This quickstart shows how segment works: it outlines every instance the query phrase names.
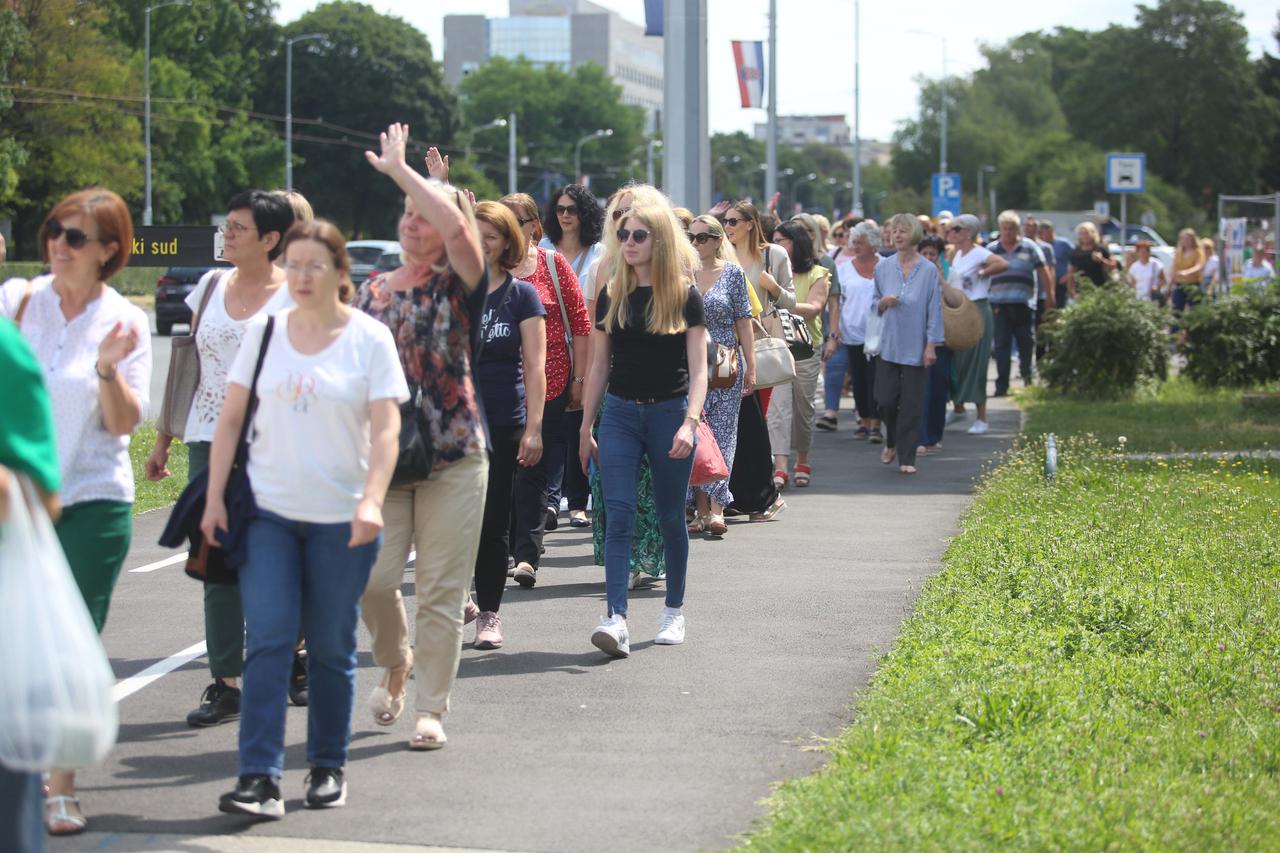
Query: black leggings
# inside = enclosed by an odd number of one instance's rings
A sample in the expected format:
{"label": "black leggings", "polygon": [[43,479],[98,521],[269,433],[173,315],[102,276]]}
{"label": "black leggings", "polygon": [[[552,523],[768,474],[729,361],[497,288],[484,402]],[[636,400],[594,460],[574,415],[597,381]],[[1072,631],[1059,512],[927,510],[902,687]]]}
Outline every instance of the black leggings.
{"label": "black leggings", "polygon": [[481,611],[499,611],[507,576],[508,534],[512,504],[513,485],[518,464],[517,459],[520,439],[524,431],[524,425],[490,426],[491,448],[487,489],[481,530],[474,573],[477,604]]}
{"label": "black leggings", "polygon": [[863,344],[846,344],[848,363],[857,412],[860,417],[867,420],[878,419],[878,409],[874,398],[875,376],[875,362],[866,358]]}

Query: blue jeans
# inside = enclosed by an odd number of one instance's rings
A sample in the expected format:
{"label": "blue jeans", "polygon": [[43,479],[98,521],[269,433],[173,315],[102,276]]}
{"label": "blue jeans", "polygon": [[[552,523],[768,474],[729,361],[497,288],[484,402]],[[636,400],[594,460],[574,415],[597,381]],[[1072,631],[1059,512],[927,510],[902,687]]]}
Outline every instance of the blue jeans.
{"label": "blue jeans", "polygon": [[838,412],[845,377],[849,366],[848,355],[845,346],[841,345],[835,347],[834,351],[824,364],[824,402],[826,411]]}
{"label": "blue jeans", "polygon": [[952,353],[946,346],[937,346],[935,350],[937,358],[935,363],[928,371],[920,445],[929,446],[941,443],[944,429],[947,404],[950,397],[950,382],[952,362]]}
{"label": "blue jeans", "polygon": [[241,704],[240,753],[241,775],[259,774],[278,779],[283,775],[287,688],[300,624],[307,643],[309,686],[307,760],[312,767],[344,767],[347,755],[355,690],[356,640],[360,601],[383,538],[353,549],[346,547],[351,534],[351,522],[325,524],[293,521],[261,509],[248,530],[248,563],[240,570],[240,589],[247,633]]}
{"label": "blue jeans", "polygon": [[682,459],[673,459],[668,456],[676,433],[686,419],[688,400],[684,397],[653,403],[640,403],[610,394],[606,396],[598,432],[599,458],[602,488],[608,520],[605,542],[606,590],[609,614],[626,615],[630,560],[636,513],[636,490],[642,455],[649,460],[656,514],[663,539],[666,570],[666,607],[677,608],[683,605],[688,557],[688,535],[685,517],[685,499],[693,464],[693,453]]}
{"label": "blue jeans", "polygon": [[0,763],[0,850],[27,853],[39,853],[45,849],[45,829],[43,823],[43,799],[40,774],[10,770]]}

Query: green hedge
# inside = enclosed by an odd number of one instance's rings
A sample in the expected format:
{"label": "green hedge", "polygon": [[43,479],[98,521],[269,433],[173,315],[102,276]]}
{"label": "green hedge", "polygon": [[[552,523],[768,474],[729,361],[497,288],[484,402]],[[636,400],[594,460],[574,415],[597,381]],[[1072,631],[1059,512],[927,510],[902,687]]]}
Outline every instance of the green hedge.
{"label": "green hedge", "polygon": [[1141,380],[1165,380],[1168,368],[1168,340],[1162,312],[1150,302],[1136,299],[1131,290],[1110,286],[1085,286],[1078,302],[1051,315],[1042,328],[1047,340],[1047,354],[1041,373],[1050,388],[1072,396],[1090,399],[1119,399],[1131,396]]}
{"label": "green hedge", "polygon": [[1181,348],[1187,359],[1185,373],[1200,385],[1212,387],[1252,387],[1280,380],[1280,286],[1273,285],[1263,289],[1247,288],[1227,298],[1199,304],[1184,314],[1182,321],[1185,331]]}
{"label": "green hedge", "polygon": [[[136,296],[153,294],[157,280],[163,272],[163,268],[133,267],[125,267],[111,282],[112,286],[122,294]],[[3,264],[0,268],[0,280],[6,280],[13,277],[32,278],[46,271],[46,267],[39,262],[15,261]]]}

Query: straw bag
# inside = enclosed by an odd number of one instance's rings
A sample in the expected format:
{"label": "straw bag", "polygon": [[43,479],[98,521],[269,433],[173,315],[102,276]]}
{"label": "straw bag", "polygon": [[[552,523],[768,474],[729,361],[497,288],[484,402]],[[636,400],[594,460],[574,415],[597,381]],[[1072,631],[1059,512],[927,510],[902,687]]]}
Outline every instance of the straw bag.
{"label": "straw bag", "polygon": [[962,352],[972,349],[982,340],[984,333],[984,323],[982,315],[975,303],[959,288],[943,286],[942,290],[941,307],[944,325],[944,335],[947,347],[954,352]]}

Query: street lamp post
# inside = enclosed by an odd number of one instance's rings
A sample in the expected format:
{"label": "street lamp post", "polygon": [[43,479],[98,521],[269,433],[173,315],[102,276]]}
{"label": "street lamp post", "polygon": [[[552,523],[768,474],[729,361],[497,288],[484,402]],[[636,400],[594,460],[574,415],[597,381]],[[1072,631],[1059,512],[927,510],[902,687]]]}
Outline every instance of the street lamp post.
{"label": "street lamp post", "polygon": [[517,165],[517,116],[515,112],[511,112],[508,117],[508,194],[515,194],[518,190]]}
{"label": "street lamp post", "polygon": [[947,39],[944,35],[924,30],[908,30],[912,34],[928,36],[940,40],[942,49],[941,109],[940,120],[940,161],[939,172],[947,173],[948,126],[947,83]]}
{"label": "street lamp post", "polygon": [[800,188],[805,184],[816,180],[818,176],[815,172],[810,172],[796,180],[793,184],[795,196],[793,200],[793,208],[801,202],[800,195]]}
{"label": "street lamp post", "polygon": [[646,147],[647,156],[646,169],[646,175],[647,183],[651,186],[656,186],[655,179],[655,149],[663,146],[663,141],[655,138],[648,140]]}
{"label": "street lamp post", "polygon": [[[475,134],[485,130],[497,128],[507,128],[510,122],[505,118],[499,118],[479,127],[473,129],[468,139],[466,155],[467,160],[472,160],[471,142],[474,138]],[[510,172],[510,149],[508,155],[508,169]]]}
{"label": "street lamp post", "polygon": [[[792,197],[794,192],[794,181],[790,187],[787,187],[785,179],[794,176],[796,173],[794,168],[789,167],[777,172],[777,177],[784,190],[790,190],[783,193],[783,197]],[[765,201],[767,206],[768,200]]]}
{"label": "street lamp post", "polygon": [[149,226],[153,225],[152,186],[151,97],[150,73],[151,67],[151,14],[153,10],[176,5],[191,5],[190,0],[167,0],[144,8],[144,34],[145,120],[145,200],[143,214],[143,225]]}
{"label": "street lamp post", "polygon": [[[977,176],[978,203],[979,209],[985,203],[984,194],[984,179],[987,174],[993,174],[997,171],[995,165],[982,165]],[[988,228],[990,225],[991,219],[994,215],[994,186],[992,186],[993,201],[987,211],[988,217]]]}
{"label": "street lamp post", "polygon": [[855,99],[854,120],[853,175],[852,190],[853,200],[851,210],[852,215],[862,216],[861,191],[860,120],[860,4],[859,0],[854,0],[854,34],[855,38],[854,49],[855,75],[854,84]]}
{"label": "street lamp post", "polygon": [[583,176],[581,166],[581,151],[584,144],[594,139],[608,137],[612,136],[614,132],[610,127],[609,129],[599,129],[588,135],[583,137],[576,142],[575,147],[574,164],[575,172],[574,181],[578,183],[582,183]]}
{"label": "street lamp post", "polygon": [[285,191],[293,191],[292,142],[292,58],[293,45],[298,42],[321,39],[326,38],[325,34],[314,33],[286,39],[286,148],[285,171]]}

